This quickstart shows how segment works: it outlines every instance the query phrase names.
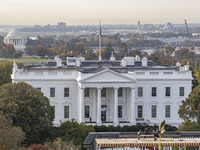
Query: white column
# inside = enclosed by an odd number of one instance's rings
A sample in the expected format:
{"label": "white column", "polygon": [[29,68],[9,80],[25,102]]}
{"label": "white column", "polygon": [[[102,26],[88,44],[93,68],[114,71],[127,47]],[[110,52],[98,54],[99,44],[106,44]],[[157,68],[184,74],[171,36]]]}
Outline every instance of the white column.
{"label": "white column", "polygon": [[115,126],[119,125],[118,116],[118,87],[116,88],[115,86],[114,91],[114,120],[113,125]]}
{"label": "white column", "polygon": [[97,125],[100,126],[102,125],[101,116],[101,88],[97,88]]}
{"label": "white column", "polygon": [[83,122],[84,124],[84,88],[81,88],[80,91],[79,104],[79,123]]}
{"label": "white column", "polygon": [[135,87],[131,87],[131,93],[130,108],[130,112],[129,110],[130,114],[130,125],[136,125],[136,121],[135,106]]}

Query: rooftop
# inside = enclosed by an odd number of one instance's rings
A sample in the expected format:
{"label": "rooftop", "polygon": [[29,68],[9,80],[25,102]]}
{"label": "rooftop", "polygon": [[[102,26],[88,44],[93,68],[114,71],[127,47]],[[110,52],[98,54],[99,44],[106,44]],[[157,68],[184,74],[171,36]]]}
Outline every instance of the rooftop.
{"label": "rooftop", "polygon": [[59,64],[61,64],[60,66],[56,65],[59,63],[55,60],[56,61],[50,61],[44,64],[32,66],[26,66],[26,69],[29,70],[50,70],[48,69],[55,70],[77,70],[83,73],[96,73],[103,70],[107,68],[118,72],[122,72],[125,73],[129,71],[142,70],[175,70],[179,67],[176,66],[160,65],[150,60],[147,61],[147,65],[143,67],[142,60],[136,61],[134,63],[130,64],[130,62],[125,66],[122,65],[122,61],[116,60],[113,61],[109,60],[100,61],[94,60],[82,60],[79,62],[79,66],[77,62],[78,61],[76,58],[76,61],[71,64],[71,62],[63,61]]}

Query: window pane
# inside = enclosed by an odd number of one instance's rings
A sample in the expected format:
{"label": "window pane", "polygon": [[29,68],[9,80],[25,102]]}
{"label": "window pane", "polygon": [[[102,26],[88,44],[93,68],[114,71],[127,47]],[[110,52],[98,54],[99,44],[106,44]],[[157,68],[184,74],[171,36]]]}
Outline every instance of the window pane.
{"label": "window pane", "polygon": [[69,118],[69,106],[64,106],[64,118]]}
{"label": "window pane", "polygon": [[123,92],[122,88],[119,88],[118,91],[118,97],[122,97],[123,96]]}
{"label": "window pane", "polygon": [[40,91],[41,91],[41,88],[39,87],[35,88]]}
{"label": "window pane", "polygon": [[55,88],[50,88],[50,97],[55,97]]}
{"label": "window pane", "polygon": [[51,106],[53,109],[53,118],[55,118],[55,106]]}
{"label": "window pane", "polygon": [[170,105],[165,105],[165,116],[166,118],[170,118]]}
{"label": "window pane", "polygon": [[89,118],[90,117],[90,113],[89,106],[85,106],[85,118]]}
{"label": "window pane", "polygon": [[101,97],[106,97],[106,88],[102,88],[101,91]]}
{"label": "window pane", "polygon": [[184,87],[179,87],[179,96],[184,96]]}
{"label": "window pane", "polygon": [[156,97],[157,93],[157,91],[156,87],[152,87],[152,97]]}
{"label": "window pane", "polygon": [[152,105],[152,116],[151,114],[152,118],[156,118],[156,105]]}
{"label": "window pane", "polygon": [[138,97],[143,97],[143,87],[138,87]]}
{"label": "window pane", "polygon": [[89,97],[89,88],[85,88],[85,97]]}
{"label": "window pane", "polygon": [[138,108],[138,118],[142,118],[143,116],[143,115],[142,112],[143,114],[142,105],[139,105]]}
{"label": "window pane", "polygon": [[64,88],[64,97],[69,97],[69,88]]}
{"label": "window pane", "polygon": [[165,94],[165,96],[170,96],[170,87],[166,87]]}
{"label": "window pane", "polygon": [[122,118],[122,106],[118,106],[118,118]]}

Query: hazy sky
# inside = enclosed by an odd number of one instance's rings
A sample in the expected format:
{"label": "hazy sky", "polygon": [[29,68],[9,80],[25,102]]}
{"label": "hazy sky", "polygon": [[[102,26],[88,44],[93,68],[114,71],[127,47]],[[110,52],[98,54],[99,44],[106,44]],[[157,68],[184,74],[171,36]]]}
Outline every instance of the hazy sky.
{"label": "hazy sky", "polygon": [[68,25],[85,25],[90,24],[96,25],[100,19],[103,24],[136,24],[139,19],[142,24],[144,23],[165,24],[166,22],[179,23],[184,23],[184,18],[190,23],[200,23],[200,0],[0,0],[0,25],[37,25],[55,24],[58,22],[67,22]]}

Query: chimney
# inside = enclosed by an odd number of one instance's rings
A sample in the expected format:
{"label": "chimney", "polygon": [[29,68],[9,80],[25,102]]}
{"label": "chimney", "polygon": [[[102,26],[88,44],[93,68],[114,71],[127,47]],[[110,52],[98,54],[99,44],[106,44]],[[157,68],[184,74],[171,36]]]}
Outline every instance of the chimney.
{"label": "chimney", "polygon": [[122,67],[126,67],[126,57],[124,57],[121,62]]}
{"label": "chimney", "polygon": [[113,51],[111,54],[110,61],[115,61],[115,56],[114,58]]}
{"label": "chimney", "polygon": [[143,57],[142,60],[142,67],[147,67],[148,61],[149,60],[145,57]]}
{"label": "chimney", "polygon": [[77,58],[76,62],[76,66],[79,67],[80,67],[80,58]]}
{"label": "chimney", "polygon": [[60,58],[56,56],[54,59],[56,61],[57,67],[61,67],[62,65],[62,59],[60,59]]}
{"label": "chimney", "polygon": [[137,55],[136,54],[135,61],[140,61],[140,57]]}

